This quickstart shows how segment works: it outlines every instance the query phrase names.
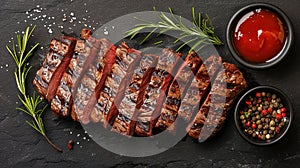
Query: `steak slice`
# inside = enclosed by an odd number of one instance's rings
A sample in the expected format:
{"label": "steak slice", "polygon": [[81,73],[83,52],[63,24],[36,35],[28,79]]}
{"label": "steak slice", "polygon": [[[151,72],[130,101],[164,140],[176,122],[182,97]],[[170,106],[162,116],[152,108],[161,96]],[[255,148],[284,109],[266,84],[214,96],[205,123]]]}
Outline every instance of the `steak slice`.
{"label": "steak slice", "polygon": [[118,107],[119,114],[118,115],[115,120],[113,124],[112,130],[120,133],[126,135],[131,135],[134,133],[134,129],[136,117],[135,114],[136,110],[136,104],[138,100],[138,96],[139,94],[143,94],[146,88],[142,86],[147,86],[150,81],[151,75],[153,72],[156,66],[158,61],[158,57],[154,55],[144,55],[141,60],[140,64],[139,65],[134,71],[134,73],[131,81],[127,87],[124,98],[123,98]]}
{"label": "steak slice", "polygon": [[33,84],[40,95],[49,101],[53,98],[60,80],[68,65],[70,61],[74,51],[76,40],[76,39],[69,37],[63,36],[61,37],[52,39],[50,43],[50,50],[46,55],[46,57],[40,69],[38,70],[36,75],[33,81]]}
{"label": "steak slice", "polygon": [[135,128],[135,133],[139,136],[152,136],[154,127],[163,103],[164,99],[167,94],[168,88],[172,81],[174,74],[178,68],[176,66],[181,58],[181,54],[177,54],[172,51],[168,49],[163,49],[161,55],[159,59],[157,68],[156,68],[151,77],[150,84],[146,87],[145,92],[137,99],[141,101],[137,103],[137,120]]}
{"label": "steak slice", "polygon": [[205,99],[205,97],[208,93],[210,88],[211,83],[213,83],[214,79],[218,72],[222,64],[222,58],[217,56],[213,55],[206,60],[204,62],[199,69],[191,83],[191,84],[187,90],[186,94],[181,102],[181,105],[178,111],[179,118],[183,120],[185,125],[186,125],[186,123],[190,122],[190,120],[199,109],[200,108],[199,104],[202,104]]}
{"label": "steak slice", "polygon": [[211,91],[191,124],[193,124],[188,128],[189,132],[188,133],[191,137],[199,139],[200,143],[204,141],[208,138],[214,136],[222,127],[225,121],[228,112],[230,108],[234,101],[234,98],[243,90],[247,87],[247,83],[239,69],[236,68],[234,64],[227,63],[223,63],[224,70],[219,72],[213,85]]}
{"label": "steak slice", "polygon": [[[124,95],[126,85],[131,81],[132,75],[134,69],[141,59],[141,55],[140,51],[129,48],[124,42],[120,47],[116,49],[116,63],[112,65],[110,69],[111,71],[108,75],[103,86],[100,91],[99,96],[93,107],[90,111],[91,111],[90,117],[92,116],[92,121],[103,121],[104,126],[107,127],[107,123],[112,124],[116,116],[117,115],[115,111],[119,104],[120,100]],[[96,98],[93,95],[92,98]]]}
{"label": "steak slice", "polygon": [[[75,49],[75,53],[72,58],[69,65],[68,69],[64,73],[59,86],[58,87],[56,95],[54,97],[51,102],[51,108],[54,113],[59,116],[65,117],[70,116],[70,111],[72,104],[72,96],[73,88],[79,78],[81,73],[83,69],[84,63],[88,57],[90,53],[91,49],[83,40],[77,40],[76,46]],[[76,119],[75,115],[73,118]]]}
{"label": "steak slice", "polygon": [[156,124],[156,128],[161,129],[159,130],[164,130],[168,128],[173,124],[177,117],[178,110],[180,106],[181,101],[181,97],[185,96],[186,91],[190,84],[194,75],[198,70],[202,63],[202,61],[200,57],[194,52],[192,52],[188,54],[175,77],[172,83],[169,88],[168,94],[163,106],[160,116]]}
{"label": "steak slice", "polygon": [[86,114],[87,109],[89,109],[89,102],[92,96],[94,96],[97,85],[102,79],[103,77],[105,81],[106,76],[104,75],[105,59],[106,55],[111,48],[115,48],[112,44],[105,39],[104,39],[97,40],[99,39],[95,40],[93,48],[91,50],[93,51],[89,57],[93,57],[87,61],[87,70],[82,74],[82,78],[75,87],[76,92],[73,93],[74,97],[74,101],[73,105],[72,110],[77,116],[78,120],[82,122],[83,124],[87,124],[89,121],[89,114]]}

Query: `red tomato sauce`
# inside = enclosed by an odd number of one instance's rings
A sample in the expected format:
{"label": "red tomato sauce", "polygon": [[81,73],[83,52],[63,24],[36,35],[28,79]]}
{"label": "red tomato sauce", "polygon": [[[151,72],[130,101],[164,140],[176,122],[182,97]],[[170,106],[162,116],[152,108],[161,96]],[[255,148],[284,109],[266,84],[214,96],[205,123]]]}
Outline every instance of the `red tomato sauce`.
{"label": "red tomato sauce", "polygon": [[235,29],[234,36],[234,43],[237,50],[240,56],[247,61],[255,63],[262,63],[267,61],[275,57],[282,49],[284,45],[285,41],[285,33],[283,24],[276,14],[268,10],[262,9],[257,9],[248,13],[240,19]]}

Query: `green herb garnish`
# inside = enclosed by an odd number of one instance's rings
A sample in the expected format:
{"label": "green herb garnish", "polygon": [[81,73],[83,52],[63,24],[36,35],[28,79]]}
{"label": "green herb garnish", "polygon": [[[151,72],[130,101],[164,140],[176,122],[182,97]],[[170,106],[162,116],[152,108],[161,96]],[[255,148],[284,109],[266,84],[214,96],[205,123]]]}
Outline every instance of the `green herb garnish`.
{"label": "green herb garnish", "polygon": [[27,27],[23,36],[17,35],[17,47],[12,40],[12,49],[6,45],[6,48],[14,60],[16,64],[17,68],[15,69],[14,74],[18,90],[21,94],[17,96],[25,108],[18,107],[16,109],[24,112],[33,118],[33,122],[27,121],[25,122],[29,125],[42,135],[52,147],[56,149],[57,151],[62,152],[62,150],[58,147],[47,137],[45,129],[43,122],[42,115],[47,106],[47,104],[40,108],[42,101],[41,97],[36,95],[36,93],[33,93],[33,96],[29,96],[26,92],[26,80],[29,72],[32,66],[26,66],[28,59],[33,55],[33,51],[36,49],[39,44],[37,43],[29,49],[28,53],[27,48],[28,42],[32,34],[36,27],[35,25],[31,30]]}
{"label": "green herb garnish", "polygon": [[176,53],[183,47],[190,44],[193,44],[189,52],[193,50],[198,51],[205,45],[207,44],[222,45],[223,43],[215,33],[215,30],[209,17],[206,15],[202,17],[200,12],[196,13],[194,7],[192,7],[192,13],[193,23],[192,27],[188,27],[182,23],[181,17],[177,18],[173,13],[171,8],[168,9],[172,17],[171,18],[167,17],[162,11],[158,16],[161,21],[154,23],[138,18],[134,18],[144,22],[135,26],[134,28],[125,32],[126,37],[130,36],[130,39],[132,39],[139,33],[144,29],[153,29],[147,35],[139,44],[143,44],[154,32],[158,32],[158,35],[162,34],[168,31],[177,31],[181,36],[173,42],[176,43],[184,39],[189,39],[176,49]]}

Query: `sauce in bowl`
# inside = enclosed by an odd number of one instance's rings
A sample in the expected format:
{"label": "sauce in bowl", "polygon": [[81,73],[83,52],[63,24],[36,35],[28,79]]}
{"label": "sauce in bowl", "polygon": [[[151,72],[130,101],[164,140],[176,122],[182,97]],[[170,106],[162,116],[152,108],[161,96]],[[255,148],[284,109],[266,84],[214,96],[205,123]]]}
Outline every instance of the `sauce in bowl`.
{"label": "sauce in bowl", "polygon": [[273,12],[266,9],[260,9],[260,8],[251,11],[244,15],[238,22],[234,30],[233,39],[234,44],[237,51],[242,58],[247,61],[254,63],[263,63],[268,61],[276,57],[280,52],[283,48],[286,40],[286,36],[284,27],[283,23],[279,17]]}

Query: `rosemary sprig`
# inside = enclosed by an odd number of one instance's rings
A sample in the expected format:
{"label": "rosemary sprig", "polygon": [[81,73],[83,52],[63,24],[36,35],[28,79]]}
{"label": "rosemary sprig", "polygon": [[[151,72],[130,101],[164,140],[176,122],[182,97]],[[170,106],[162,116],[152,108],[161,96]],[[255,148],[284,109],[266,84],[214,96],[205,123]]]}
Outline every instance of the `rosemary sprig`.
{"label": "rosemary sprig", "polygon": [[29,96],[26,92],[26,80],[29,72],[32,66],[26,66],[28,59],[33,55],[33,51],[38,47],[39,43],[37,43],[33,46],[32,46],[28,52],[25,51],[29,50],[27,48],[28,42],[32,34],[36,27],[35,25],[31,30],[27,27],[22,38],[18,33],[17,38],[17,44],[16,46],[13,40],[12,45],[12,49],[6,45],[7,50],[15,61],[17,67],[14,72],[17,87],[20,93],[21,94],[17,96],[25,108],[19,107],[15,109],[22,111],[32,117],[34,121],[25,121],[29,125],[42,135],[52,147],[56,149],[57,151],[62,152],[62,150],[58,147],[47,137],[42,117],[42,115],[47,105],[44,105],[44,107],[40,108],[41,102],[42,104],[42,99],[34,93],[33,96]]}
{"label": "rosemary sprig", "polygon": [[205,45],[207,44],[222,45],[223,43],[215,33],[215,30],[209,17],[206,14],[203,18],[200,12],[196,13],[194,7],[192,7],[192,13],[193,23],[191,27],[184,25],[180,16],[178,17],[175,16],[171,8],[169,8],[169,12],[171,17],[166,16],[163,12],[158,13],[159,22],[155,23],[139,18],[134,18],[139,20],[144,23],[135,25],[134,29],[129,30],[124,33],[126,37],[130,37],[132,39],[139,33],[144,29],[149,29],[151,30],[147,35],[140,43],[141,44],[148,40],[151,35],[156,32],[160,35],[169,31],[175,31],[179,33],[179,37],[173,42],[176,43],[185,39],[185,41],[182,45],[177,48],[176,53],[183,47],[187,45],[191,45],[190,52],[193,50],[198,51]]}

